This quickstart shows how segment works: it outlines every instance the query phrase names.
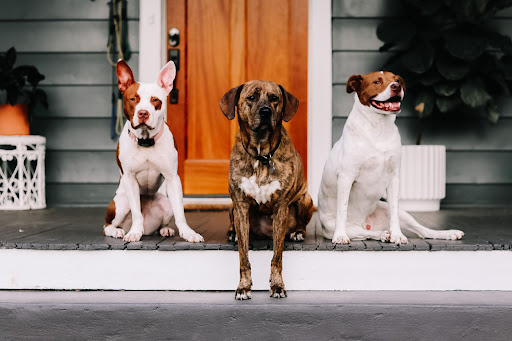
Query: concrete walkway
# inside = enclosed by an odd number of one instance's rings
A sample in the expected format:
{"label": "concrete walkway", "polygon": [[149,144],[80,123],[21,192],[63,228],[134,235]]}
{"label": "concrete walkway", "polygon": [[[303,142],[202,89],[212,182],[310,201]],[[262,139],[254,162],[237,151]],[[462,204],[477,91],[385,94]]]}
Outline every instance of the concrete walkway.
{"label": "concrete walkway", "polygon": [[234,301],[234,292],[162,292],[76,291],[0,291],[0,339],[5,340],[295,340],[509,340],[512,333],[512,292],[381,292],[314,292],[290,291],[287,299],[271,299],[266,292],[255,292],[251,301]]}

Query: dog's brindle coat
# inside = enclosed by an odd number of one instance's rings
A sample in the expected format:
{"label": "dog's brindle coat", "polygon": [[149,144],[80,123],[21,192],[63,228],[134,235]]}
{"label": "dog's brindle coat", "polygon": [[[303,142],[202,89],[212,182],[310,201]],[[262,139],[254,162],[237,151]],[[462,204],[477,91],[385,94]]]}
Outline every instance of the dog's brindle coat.
{"label": "dog's brindle coat", "polygon": [[[248,254],[250,232],[256,235],[272,237],[274,254],[271,265],[270,286],[270,296],[278,298],[287,296],[282,276],[282,254],[286,235],[295,240],[303,240],[306,227],[312,216],[313,206],[311,198],[307,192],[307,184],[305,180],[302,161],[291,141],[288,133],[282,125],[282,120],[289,121],[295,114],[299,104],[297,99],[276,83],[265,81],[251,81],[228,91],[221,100],[220,107],[225,116],[231,120],[235,117],[235,111],[237,107],[240,130],[237,136],[230,158],[229,191],[233,202],[230,231],[235,230],[238,241],[240,260],[240,282],[234,298],[243,300],[251,298],[251,270]],[[262,157],[272,155],[269,161]]]}

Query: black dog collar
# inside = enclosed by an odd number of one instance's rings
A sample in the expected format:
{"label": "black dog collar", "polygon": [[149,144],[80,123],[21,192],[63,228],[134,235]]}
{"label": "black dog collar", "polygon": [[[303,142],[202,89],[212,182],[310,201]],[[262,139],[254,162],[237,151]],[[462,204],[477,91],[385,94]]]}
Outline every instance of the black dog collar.
{"label": "black dog collar", "polygon": [[150,147],[154,145],[155,143],[155,139],[153,138],[150,138],[146,139],[137,139],[137,143],[139,146],[146,147]]}
{"label": "black dog collar", "polygon": [[141,139],[137,138],[128,128],[128,135],[137,142],[138,145],[142,147],[149,147],[154,146],[156,141],[163,135],[164,129],[164,123],[162,122],[161,128],[159,132],[152,138]]}
{"label": "black dog collar", "polygon": [[[275,147],[269,154],[265,155],[258,155],[253,158],[255,158],[262,163],[262,164],[267,166],[270,165],[270,172],[272,175],[275,169],[274,166],[274,162],[272,158],[279,146],[281,141],[281,137],[280,137]],[[247,149],[242,142],[242,145],[247,153],[252,156]]]}

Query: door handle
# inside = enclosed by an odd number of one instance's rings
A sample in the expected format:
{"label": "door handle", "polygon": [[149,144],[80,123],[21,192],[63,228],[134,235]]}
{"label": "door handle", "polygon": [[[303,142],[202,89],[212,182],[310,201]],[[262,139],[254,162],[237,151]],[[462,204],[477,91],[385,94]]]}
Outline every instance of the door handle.
{"label": "door handle", "polygon": [[175,64],[176,72],[176,76],[173,83],[173,89],[172,89],[169,97],[170,99],[170,104],[178,104],[179,94],[179,90],[175,88],[176,84],[176,80],[178,76],[178,72],[180,68],[180,50],[178,49],[169,49],[168,52],[168,59],[174,63]]}

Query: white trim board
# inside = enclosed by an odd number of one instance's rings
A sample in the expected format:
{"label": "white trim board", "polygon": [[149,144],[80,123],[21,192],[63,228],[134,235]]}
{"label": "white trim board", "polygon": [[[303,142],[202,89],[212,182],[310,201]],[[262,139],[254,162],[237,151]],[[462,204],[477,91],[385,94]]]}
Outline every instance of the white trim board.
{"label": "white trim board", "polygon": [[[319,187],[324,165],[332,145],[332,59],[331,0],[309,0],[308,17],[308,100],[308,120],[307,124],[308,134],[308,191],[316,206]],[[139,45],[139,79],[144,82],[153,81],[166,60],[166,42],[167,36],[165,18],[165,0],[145,0],[140,2]]]}
{"label": "white trim board", "polygon": [[[0,275],[0,289],[70,289],[127,290],[235,290],[239,279],[239,260],[237,251],[137,251],[133,250],[113,251],[62,251],[40,250],[0,249],[2,268]],[[374,251],[284,251],[283,277],[288,290],[505,290],[512,291],[512,251],[400,251],[396,252]],[[253,290],[268,290],[272,251],[250,251],[249,255],[252,267]]]}

